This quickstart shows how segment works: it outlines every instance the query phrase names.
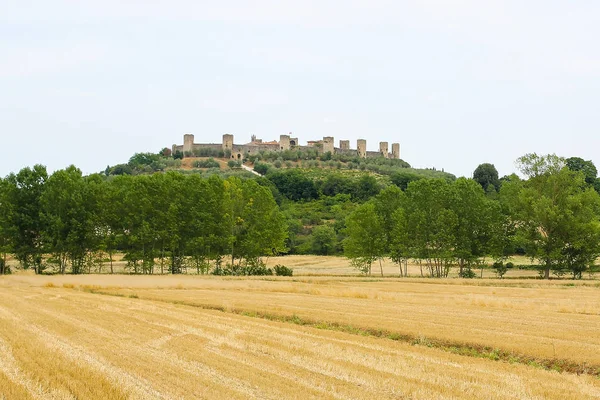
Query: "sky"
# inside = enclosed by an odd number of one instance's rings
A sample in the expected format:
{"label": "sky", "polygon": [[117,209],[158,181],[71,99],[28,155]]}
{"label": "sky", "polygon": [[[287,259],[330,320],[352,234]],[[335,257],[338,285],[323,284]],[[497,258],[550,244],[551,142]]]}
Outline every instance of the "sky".
{"label": "sky", "polygon": [[600,166],[600,2],[592,0],[416,0],[268,0],[172,1],[90,0],[0,0],[0,177],[38,163],[53,171],[74,164],[87,174],[105,170],[106,166],[125,162],[136,152],[154,152],[183,142],[183,133],[194,133],[196,142],[220,143],[223,133],[233,133],[237,144],[248,143],[251,134],[268,141],[290,132],[303,143],[327,136],[350,140],[354,149],[358,138],[367,139],[368,150],[377,150],[379,141],[400,142],[401,158],[417,168],[437,168],[468,178],[480,163],[494,163],[501,176],[515,172],[515,159],[529,152],[581,157]]}

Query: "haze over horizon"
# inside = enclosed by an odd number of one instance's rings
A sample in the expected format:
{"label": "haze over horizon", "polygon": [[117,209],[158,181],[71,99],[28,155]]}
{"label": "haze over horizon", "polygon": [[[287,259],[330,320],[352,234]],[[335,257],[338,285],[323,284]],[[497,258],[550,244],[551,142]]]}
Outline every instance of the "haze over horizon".
{"label": "haze over horizon", "polygon": [[582,157],[600,166],[599,148],[600,50],[595,42],[600,35],[600,3],[589,1],[476,1],[308,0],[301,2],[266,0],[223,0],[216,5],[206,1],[129,1],[75,2],[64,0],[27,2],[8,0],[0,4],[0,88],[1,176],[41,162],[51,171],[74,164],[86,173],[100,172],[108,165],[126,162],[135,152],[154,152],[182,141],[184,133],[194,133],[197,142],[221,142],[221,134],[233,133],[238,144],[248,142],[252,133],[267,141],[292,131],[302,143],[328,136],[350,140],[354,149],[358,138],[367,139],[368,150],[376,150],[379,141],[400,142],[402,158],[416,168],[435,167],[460,176],[470,176],[479,163],[494,163],[502,176],[516,171],[514,160],[528,152]]}

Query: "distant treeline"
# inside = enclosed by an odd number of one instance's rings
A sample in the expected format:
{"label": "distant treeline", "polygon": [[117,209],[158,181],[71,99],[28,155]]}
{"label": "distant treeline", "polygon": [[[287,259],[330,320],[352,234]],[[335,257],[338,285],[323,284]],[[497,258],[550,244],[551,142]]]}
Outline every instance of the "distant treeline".
{"label": "distant treeline", "polygon": [[400,274],[406,273],[406,263],[410,259],[420,264],[427,275],[434,277],[446,277],[452,266],[458,266],[460,277],[474,277],[473,269],[481,265],[485,257],[492,257],[500,277],[506,272],[506,257],[520,250],[538,262],[541,277],[549,278],[551,272],[559,276],[570,272],[573,278],[581,278],[584,271],[590,271],[600,253],[600,196],[594,188],[596,171],[592,164],[579,159],[563,159],[554,155],[544,156],[530,154],[518,159],[520,170],[529,179],[523,180],[515,175],[499,180],[493,165],[483,164],[473,173],[476,180],[461,178],[452,183],[437,179],[421,180],[409,183],[405,193],[395,187],[388,188],[374,198],[355,209],[346,219],[345,253],[361,271],[370,274],[372,264],[388,256],[399,265]]}
{"label": "distant treeline", "polygon": [[24,268],[34,268],[37,273],[43,273],[49,265],[43,256],[47,254],[51,255],[49,262],[55,271],[76,273],[95,272],[105,264],[112,270],[113,253],[118,250],[125,253],[129,273],[154,273],[158,267],[163,272],[180,273],[184,267],[192,267],[201,273],[227,271],[236,266],[256,268],[261,256],[283,251],[287,230],[285,220],[274,199],[271,190],[254,180],[243,180],[233,177],[226,180],[216,176],[206,179],[196,175],[183,175],[175,172],[155,175],[121,176],[109,180],[98,174],[85,177],[75,166],[57,171],[48,177],[45,167],[38,165],[27,168],[0,181],[0,246],[4,255],[2,265],[3,273],[7,253],[13,253]]}
{"label": "distant treeline", "polygon": [[[288,254],[347,255],[361,272],[370,273],[372,265],[386,256],[398,262],[400,274],[405,274],[407,260],[416,260],[422,267],[423,274],[439,277],[447,276],[451,267],[458,266],[461,277],[473,277],[473,270],[491,257],[499,274],[506,272],[506,257],[512,254],[527,254],[539,264],[542,275],[571,273],[576,279],[591,270],[600,250],[600,203],[595,166],[589,161],[531,154],[518,160],[526,180],[515,176],[500,178],[493,165],[483,163],[475,170],[473,179],[456,179],[448,174],[436,179],[404,169],[387,176],[365,171],[341,171],[334,169],[271,168],[264,177],[245,175],[224,177],[219,174],[169,172],[114,176],[107,172],[85,176],[74,166],[58,171],[49,176],[43,166],[37,165],[0,179],[0,273],[5,273],[7,254],[13,254],[24,268],[33,268],[37,272],[82,273],[112,271],[115,252],[124,253],[128,273],[177,273],[191,269],[198,273],[233,274],[269,274],[260,258],[271,255]],[[127,164],[138,169],[161,162],[163,156],[137,153]]]}

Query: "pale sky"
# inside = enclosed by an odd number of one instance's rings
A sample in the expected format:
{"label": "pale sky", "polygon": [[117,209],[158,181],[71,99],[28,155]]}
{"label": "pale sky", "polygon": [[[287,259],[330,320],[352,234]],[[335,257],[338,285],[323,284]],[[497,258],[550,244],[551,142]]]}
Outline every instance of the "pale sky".
{"label": "pale sky", "polygon": [[600,166],[600,2],[592,0],[419,0],[306,0],[134,1],[0,0],[0,177],[40,162],[51,171],[74,164],[88,174],[128,160],[135,152],[156,151],[183,141],[183,133],[195,133],[196,142],[218,142],[224,133],[234,133],[236,143],[246,143],[252,134],[269,141],[291,131],[303,142],[333,135],[337,147],[339,139],[367,139],[368,150],[376,150],[379,141],[400,142],[402,158],[413,166],[442,168],[459,176],[470,176],[480,162],[494,163],[502,176],[515,171],[514,159],[528,152],[583,157]]}

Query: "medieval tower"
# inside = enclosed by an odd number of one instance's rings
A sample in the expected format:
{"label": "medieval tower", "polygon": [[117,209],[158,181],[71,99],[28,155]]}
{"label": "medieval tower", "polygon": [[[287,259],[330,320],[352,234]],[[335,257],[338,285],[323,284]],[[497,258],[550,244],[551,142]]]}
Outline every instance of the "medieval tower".
{"label": "medieval tower", "polygon": [[358,139],[357,142],[357,149],[358,157],[362,158],[366,158],[367,150],[367,144],[365,139]]}
{"label": "medieval tower", "polygon": [[223,151],[227,151],[227,150],[231,151],[233,150],[234,136],[231,134],[224,134],[223,137],[222,143]]}
{"label": "medieval tower", "polygon": [[333,155],[335,151],[334,146],[334,138],[332,137],[323,137],[323,153],[325,153],[329,152]]}
{"label": "medieval tower", "polygon": [[279,144],[281,152],[282,151],[290,150],[290,135],[280,135],[280,139]]}
{"label": "medieval tower", "polygon": [[389,154],[388,146],[388,142],[380,142],[379,145],[379,151],[383,157],[388,158]]}
{"label": "medieval tower", "polygon": [[400,147],[399,143],[392,143],[392,158],[395,159],[400,159]]}
{"label": "medieval tower", "polygon": [[189,152],[187,153],[192,152],[193,148],[194,140],[194,135],[192,134],[184,134],[184,138],[183,151],[184,153]]}

